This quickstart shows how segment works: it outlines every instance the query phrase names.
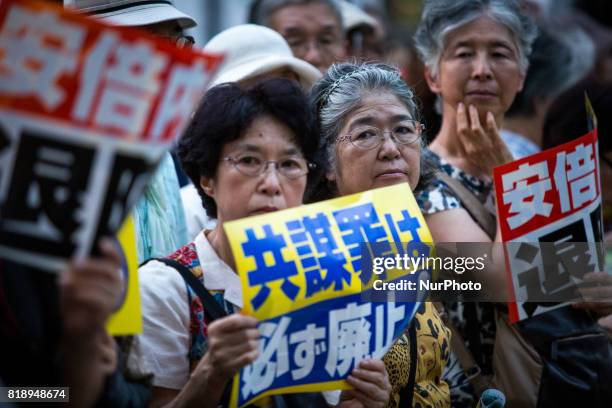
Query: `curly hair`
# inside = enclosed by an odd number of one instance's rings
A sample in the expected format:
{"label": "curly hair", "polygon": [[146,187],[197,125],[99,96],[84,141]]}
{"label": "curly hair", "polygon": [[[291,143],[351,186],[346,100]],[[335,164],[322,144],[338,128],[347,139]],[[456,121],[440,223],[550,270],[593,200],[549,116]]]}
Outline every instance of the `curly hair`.
{"label": "curly hair", "polygon": [[[383,63],[369,63],[350,61],[332,65],[322,78],[316,82],[310,92],[310,102],[317,115],[318,124],[321,134],[318,157],[320,164],[326,172],[333,171],[337,168],[336,157],[336,141],[341,130],[351,115],[360,105],[363,98],[371,92],[385,91],[395,95],[406,108],[415,120],[420,120],[419,104],[413,92],[403,80],[397,68]],[[321,177],[307,195],[306,202],[314,202],[336,196],[335,186],[329,184],[325,178]],[[422,156],[420,164],[420,178],[416,190],[420,189],[430,180],[433,169],[431,161]],[[425,139],[421,140],[421,149],[425,147]]]}
{"label": "curly hair", "polygon": [[[217,206],[213,198],[205,194],[200,184],[201,177],[215,178],[220,159],[221,151],[225,145],[242,137],[256,118],[266,115],[272,116],[288,127],[293,133],[296,145],[300,147],[305,159],[312,162],[317,149],[318,140],[315,120],[307,98],[297,83],[288,79],[276,78],[260,82],[249,89],[241,89],[236,83],[225,83],[212,88],[207,92],[178,144],[177,152],[183,169],[195,186],[201,198],[203,206],[209,216],[217,218]],[[308,180],[310,181],[316,174],[309,173]]]}

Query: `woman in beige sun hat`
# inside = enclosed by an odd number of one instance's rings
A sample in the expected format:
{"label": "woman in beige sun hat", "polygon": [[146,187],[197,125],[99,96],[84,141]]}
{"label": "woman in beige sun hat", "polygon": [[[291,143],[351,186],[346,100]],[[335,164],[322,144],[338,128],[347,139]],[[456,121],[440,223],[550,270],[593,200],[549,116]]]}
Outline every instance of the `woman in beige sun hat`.
{"label": "woman in beige sun hat", "polygon": [[280,34],[266,27],[252,24],[244,24],[232,27],[216,35],[205,45],[204,50],[213,53],[220,53],[225,55],[225,59],[216,76],[208,86],[212,87],[225,82],[238,82],[243,86],[249,85],[264,79],[275,77],[285,77],[298,80],[306,92],[321,75],[317,68],[310,64],[295,57],[286,41]]}

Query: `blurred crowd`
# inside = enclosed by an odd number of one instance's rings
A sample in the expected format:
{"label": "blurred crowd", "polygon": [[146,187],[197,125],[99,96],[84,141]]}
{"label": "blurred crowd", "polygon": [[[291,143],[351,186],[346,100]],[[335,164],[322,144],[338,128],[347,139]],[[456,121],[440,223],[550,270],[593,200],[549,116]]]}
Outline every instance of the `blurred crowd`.
{"label": "blurred crowd", "polygon": [[[70,386],[70,404],[77,406],[227,406],[232,377],[260,353],[257,319],[237,313],[243,307],[240,283],[223,223],[399,183],[409,183],[435,242],[503,242],[494,204],[493,168],[565,143],[589,132],[583,94],[587,94],[598,118],[598,153],[604,223],[603,242],[612,243],[612,133],[609,114],[612,108],[612,22],[604,1],[482,0],[425,0],[417,28],[398,25],[384,1],[302,0],[252,0],[247,21],[222,31],[202,45],[184,32],[198,23],[169,1],[65,0],[65,7],[111,25],[136,27],[183,46],[225,55],[180,141],[164,157],[145,193],[132,211],[136,229],[144,333],[128,338],[111,338],[104,324],[114,310],[121,288],[119,253],[111,241],[102,241],[97,256],[74,262],[57,276],[6,260],[0,260],[0,386]],[[506,305],[485,302],[423,303],[408,329],[381,359],[364,359],[346,379],[352,389],[265,397],[256,406],[425,407],[511,407],[612,406],[612,279],[606,271],[594,271],[584,278],[598,287],[585,292],[588,299],[521,326],[508,325]],[[501,294],[509,291],[504,267],[489,269],[482,279]],[[184,274],[196,276],[194,284]]]}

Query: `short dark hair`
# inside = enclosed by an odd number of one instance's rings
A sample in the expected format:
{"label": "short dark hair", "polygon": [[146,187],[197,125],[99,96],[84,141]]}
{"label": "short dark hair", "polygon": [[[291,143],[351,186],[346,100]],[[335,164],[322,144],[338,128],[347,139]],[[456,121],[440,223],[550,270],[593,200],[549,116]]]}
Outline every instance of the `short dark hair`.
{"label": "short dark hair", "polygon": [[610,120],[609,112],[612,105],[612,85],[604,83],[591,79],[587,79],[573,87],[557,98],[547,113],[543,134],[542,145],[543,149],[555,147],[573,140],[585,134],[589,131],[584,95],[588,96],[598,120],[598,140],[599,154],[604,155],[612,150],[612,139],[610,135],[612,131],[612,120]]}
{"label": "short dark hair", "polygon": [[[200,177],[215,177],[222,149],[225,145],[242,137],[254,120],[263,115],[271,115],[292,130],[296,144],[300,147],[305,158],[310,161],[314,161],[314,155],[317,149],[318,139],[315,120],[306,96],[298,84],[293,81],[282,78],[275,78],[258,83],[248,89],[242,89],[235,83],[226,83],[211,88],[205,95],[201,104],[195,113],[188,127],[179,141],[177,151],[182,167],[195,186],[202,200],[203,206],[209,216],[217,218],[217,206],[213,199],[204,192],[200,185]],[[317,175],[309,173],[308,180]]]}

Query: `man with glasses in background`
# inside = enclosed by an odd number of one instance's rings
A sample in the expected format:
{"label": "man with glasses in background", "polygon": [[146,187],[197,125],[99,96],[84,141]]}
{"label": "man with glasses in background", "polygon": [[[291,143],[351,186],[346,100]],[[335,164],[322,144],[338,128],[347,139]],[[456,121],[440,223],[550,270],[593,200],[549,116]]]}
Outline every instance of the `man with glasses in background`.
{"label": "man with glasses in background", "polygon": [[250,15],[250,22],[268,27],[280,33],[289,44],[295,56],[310,63],[316,67],[323,73],[335,62],[340,62],[346,58],[346,41],[343,29],[342,15],[337,3],[333,0],[255,0],[251,6]]}
{"label": "man with glasses in background", "polygon": [[180,11],[174,6],[172,1],[110,0],[64,0],[64,6],[80,13],[88,14],[93,18],[112,25],[130,27],[137,27],[160,37],[166,38],[182,47],[186,46],[191,47],[194,43],[194,38],[184,34],[184,30],[196,26],[197,22],[190,16]]}

